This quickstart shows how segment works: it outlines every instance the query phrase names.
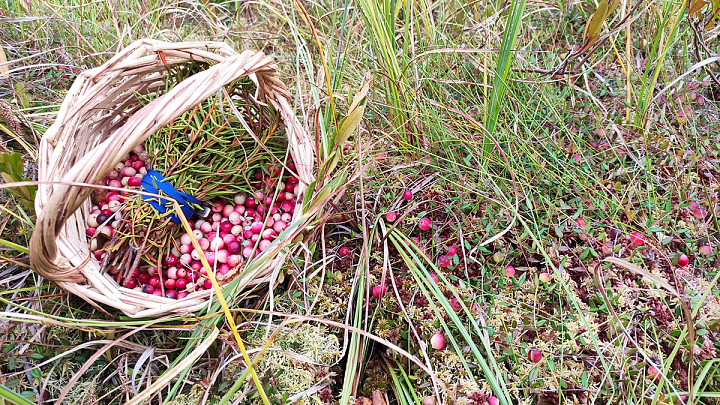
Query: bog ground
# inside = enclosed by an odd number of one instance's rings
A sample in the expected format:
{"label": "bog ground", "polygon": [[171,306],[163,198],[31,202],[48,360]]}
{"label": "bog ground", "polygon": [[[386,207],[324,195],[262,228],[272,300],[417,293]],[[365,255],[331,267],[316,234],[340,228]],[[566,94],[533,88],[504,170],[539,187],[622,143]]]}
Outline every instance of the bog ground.
{"label": "bog ground", "polygon": [[[0,0],[0,204],[0,400],[6,403],[169,404],[720,404],[720,311],[719,269],[720,111],[719,1],[695,0],[511,2],[417,1],[169,1]],[[302,229],[282,248],[288,253],[271,282],[245,291],[224,286],[199,313],[133,320],[118,310],[89,304],[30,270],[28,246],[36,221],[34,202],[39,162],[38,146],[78,73],[100,65],[140,37],[171,41],[222,41],[237,50],[260,50],[275,60],[297,116],[310,135],[315,156]],[[210,197],[246,216],[273,193],[233,198],[253,186],[288,186],[284,197],[295,204],[297,182],[284,148],[269,137],[240,146],[281,157],[282,167],[251,159],[234,174],[248,181],[225,181],[220,189],[202,190],[227,168],[220,163],[183,178]],[[192,114],[145,144],[202,154],[204,146],[172,140],[177,124],[200,132]],[[187,235],[172,264],[195,261]],[[151,272],[130,281],[114,276],[129,289],[150,281]],[[254,242],[276,221],[295,230],[281,215],[269,225],[261,221]],[[139,166],[114,176],[140,178]],[[253,221],[234,214],[233,221],[252,229]],[[209,107],[214,125],[227,117]],[[221,230],[197,235],[209,243]],[[267,174],[284,167],[283,178]]]}

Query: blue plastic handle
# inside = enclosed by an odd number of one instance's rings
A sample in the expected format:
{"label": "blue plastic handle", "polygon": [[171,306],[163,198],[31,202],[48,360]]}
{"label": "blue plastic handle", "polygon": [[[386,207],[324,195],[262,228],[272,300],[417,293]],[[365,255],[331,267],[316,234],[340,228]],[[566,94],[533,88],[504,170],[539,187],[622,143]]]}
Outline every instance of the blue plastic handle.
{"label": "blue plastic handle", "polygon": [[[190,204],[202,204],[199,199],[189,194],[178,191],[158,172],[151,169],[142,177],[140,188],[144,191],[158,195],[160,190],[170,197],[178,201],[185,217],[189,218],[195,213],[195,209]],[[168,209],[172,203],[170,200],[157,197],[142,195],[143,199],[146,201],[158,211],[163,214],[167,213],[169,218],[176,224],[181,223],[180,219],[175,213],[171,212],[172,208]]]}

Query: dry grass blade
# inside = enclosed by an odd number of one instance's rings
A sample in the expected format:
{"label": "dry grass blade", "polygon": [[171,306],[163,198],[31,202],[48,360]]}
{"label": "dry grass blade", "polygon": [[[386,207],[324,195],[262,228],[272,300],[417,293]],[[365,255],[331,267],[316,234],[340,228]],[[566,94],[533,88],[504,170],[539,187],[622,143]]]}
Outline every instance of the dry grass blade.
{"label": "dry grass blade", "polygon": [[[686,326],[688,334],[689,345],[691,348],[695,346],[696,337],[695,322],[688,304],[688,296],[681,294],[664,279],[653,274],[628,261],[614,257],[606,257],[604,261],[618,265],[636,274],[640,275],[657,284],[678,299],[684,316],[686,321]],[[626,335],[647,359],[649,358],[634,340],[631,335],[622,324],[618,316],[615,312],[602,285],[600,274],[595,274],[596,282],[600,288],[603,297],[611,312]],[[693,404],[694,364],[694,350],[689,350],[689,359],[688,390],[690,394],[688,399],[688,403]],[[666,381],[673,391],[677,392],[671,383],[663,373],[663,377]],[[596,266],[596,273],[599,273],[601,266]],[[681,403],[686,403],[682,398]]]}
{"label": "dry grass blade", "polygon": [[9,68],[10,64],[8,63],[4,49],[0,46],[0,76],[4,77],[6,81],[10,80],[9,72]]}
{"label": "dry grass blade", "polygon": [[143,403],[157,393],[183,370],[190,366],[213,344],[219,335],[220,331],[216,328],[213,328],[212,332],[192,352],[174,367],[166,372],[152,384],[129,401],[124,405],[138,405]]}
{"label": "dry grass blade", "polygon": [[614,257],[608,257],[603,260],[605,261],[620,266],[634,273],[642,276],[655,283],[660,286],[673,295],[678,298],[683,298],[674,287],[673,287],[665,280],[647,271],[632,263],[620,258]]}
{"label": "dry grass blade", "polygon": [[88,359],[83,365],[73,376],[68,382],[65,388],[60,393],[55,403],[63,403],[63,399],[67,396],[74,384],[78,381],[85,371],[87,371],[94,362],[98,359],[107,351],[119,343],[124,342],[129,337],[149,327],[154,323],[161,322],[164,318],[158,318],[157,320],[148,322],[137,328],[131,330],[104,346],[92,355]]}

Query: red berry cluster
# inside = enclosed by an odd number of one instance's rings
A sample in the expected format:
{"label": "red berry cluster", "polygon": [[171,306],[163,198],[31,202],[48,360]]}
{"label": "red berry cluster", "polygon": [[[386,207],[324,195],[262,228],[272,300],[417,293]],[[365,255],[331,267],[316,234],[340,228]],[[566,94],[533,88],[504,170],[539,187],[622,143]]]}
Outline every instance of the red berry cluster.
{"label": "red berry cluster", "polygon": [[[89,246],[96,259],[101,260],[105,258],[106,254],[105,247],[114,233],[120,222],[123,203],[129,196],[121,191],[110,191],[104,190],[94,194],[93,199],[94,204],[89,215],[86,220],[86,234],[90,239]],[[137,189],[141,182],[142,178],[147,172],[148,167],[144,147],[139,147],[107,174],[103,180],[104,185],[117,188]]]}
{"label": "red berry cluster", "polygon": [[[212,288],[212,283],[207,277],[207,271],[201,261],[201,253],[193,247],[193,237],[197,242],[208,264],[212,266],[218,279],[225,280],[232,276],[231,270],[268,249],[273,240],[286,229],[292,219],[297,201],[296,189],[299,182],[294,175],[281,176],[281,167],[270,167],[266,173],[259,169],[254,176],[256,183],[251,185],[256,191],[251,194],[243,193],[235,195],[233,201],[214,201],[208,215],[195,220],[187,220],[193,230],[192,235],[185,233],[175,239],[171,253],[167,255],[160,266],[148,266],[135,269],[127,276],[119,268],[111,266],[108,270],[120,285],[148,293],[175,299],[183,298],[191,292]],[[96,248],[100,245],[95,241],[96,257],[102,260],[104,253]],[[291,172],[295,172],[295,165],[289,162],[288,167]],[[131,157],[128,161],[138,161]]]}

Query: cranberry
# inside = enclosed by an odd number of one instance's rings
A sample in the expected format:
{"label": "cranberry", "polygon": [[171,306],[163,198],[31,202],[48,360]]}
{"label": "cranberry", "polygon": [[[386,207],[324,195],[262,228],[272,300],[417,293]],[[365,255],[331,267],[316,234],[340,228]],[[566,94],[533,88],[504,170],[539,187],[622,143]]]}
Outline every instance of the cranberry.
{"label": "cranberry", "polygon": [[150,278],[150,276],[147,272],[143,272],[139,274],[138,279],[139,283],[142,284],[147,284]]}
{"label": "cranberry", "polygon": [[170,254],[164,259],[163,264],[168,267],[176,266],[177,264],[177,258],[174,254]]}
{"label": "cranberry", "polygon": [[97,215],[97,220],[98,224],[102,224],[106,222],[109,218],[109,215],[108,215],[104,213],[101,213]]}
{"label": "cranberry", "polygon": [[226,245],[228,251],[232,254],[234,254],[240,252],[242,247],[240,243],[236,241],[233,241]]}

